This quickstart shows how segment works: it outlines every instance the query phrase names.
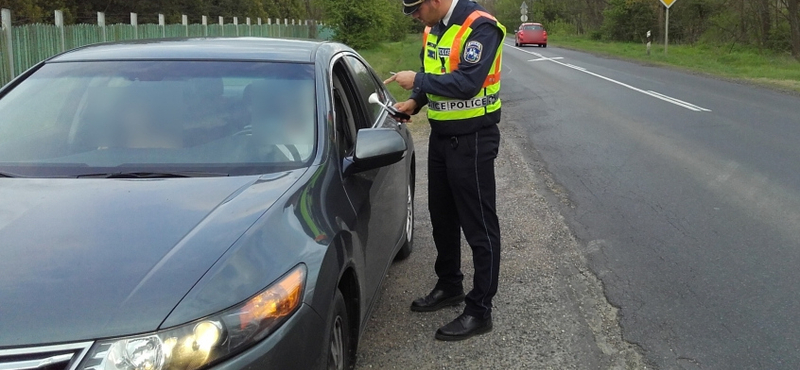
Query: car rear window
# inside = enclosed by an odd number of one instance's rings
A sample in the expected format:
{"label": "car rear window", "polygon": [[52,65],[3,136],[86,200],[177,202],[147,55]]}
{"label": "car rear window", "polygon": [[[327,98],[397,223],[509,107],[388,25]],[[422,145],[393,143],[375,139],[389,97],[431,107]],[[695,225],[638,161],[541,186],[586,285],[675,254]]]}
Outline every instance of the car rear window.
{"label": "car rear window", "polygon": [[539,25],[525,25],[524,27],[523,25],[523,30],[544,30],[543,26]]}
{"label": "car rear window", "polygon": [[212,171],[236,174],[264,173],[275,169],[306,165],[315,152],[316,134],[316,102],[313,64],[256,62],[186,61],[97,61],[47,64],[0,98],[0,171],[31,176],[74,176],[119,168],[129,171],[143,170],[176,171],[181,170]]}

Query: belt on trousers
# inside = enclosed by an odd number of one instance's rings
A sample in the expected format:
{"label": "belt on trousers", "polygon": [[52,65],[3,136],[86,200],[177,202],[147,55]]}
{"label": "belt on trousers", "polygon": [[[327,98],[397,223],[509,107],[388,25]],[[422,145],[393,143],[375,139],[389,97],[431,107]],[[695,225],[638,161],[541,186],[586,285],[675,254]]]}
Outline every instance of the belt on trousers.
{"label": "belt on trousers", "polygon": [[468,100],[457,100],[435,101],[429,101],[428,108],[435,111],[459,111],[477,108],[486,107],[495,103],[499,100],[499,94],[492,94],[480,98],[476,98]]}

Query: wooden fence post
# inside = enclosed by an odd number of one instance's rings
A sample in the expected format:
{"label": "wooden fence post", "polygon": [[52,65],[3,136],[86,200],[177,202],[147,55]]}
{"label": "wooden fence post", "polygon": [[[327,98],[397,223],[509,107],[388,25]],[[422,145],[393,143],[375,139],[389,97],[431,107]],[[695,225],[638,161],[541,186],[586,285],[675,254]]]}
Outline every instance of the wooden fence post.
{"label": "wooden fence post", "polygon": [[6,40],[6,44],[7,50],[4,51],[7,57],[7,61],[9,70],[9,77],[13,79],[15,76],[14,60],[12,40],[12,32],[11,11],[7,9],[0,10],[1,17],[2,32]]}
{"label": "wooden fence post", "polygon": [[205,15],[202,16],[202,21],[203,33],[204,37],[207,37],[208,35],[208,17]]}
{"label": "wooden fence post", "polygon": [[107,31],[106,27],[105,14],[102,12],[97,12],[97,18],[98,26],[100,27],[102,40],[103,42],[107,42]]}
{"label": "wooden fence post", "polygon": [[188,37],[189,37],[189,29],[188,16],[186,15],[182,15],[182,23],[185,29],[185,36]]}
{"label": "wooden fence post", "polygon": [[160,29],[161,27],[162,34],[162,38],[165,38],[166,36],[165,25],[165,18],[163,14],[158,14],[158,20]]}
{"label": "wooden fence post", "polygon": [[134,32],[134,39],[138,39],[138,18],[137,13],[130,13],[130,19]]}
{"label": "wooden fence post", "polygon": [[55,10],[54,14],[55,24],[58,30],[60,41],[60,52],[66,51],[65,36],[64,21],[63,12],[60,10]]}

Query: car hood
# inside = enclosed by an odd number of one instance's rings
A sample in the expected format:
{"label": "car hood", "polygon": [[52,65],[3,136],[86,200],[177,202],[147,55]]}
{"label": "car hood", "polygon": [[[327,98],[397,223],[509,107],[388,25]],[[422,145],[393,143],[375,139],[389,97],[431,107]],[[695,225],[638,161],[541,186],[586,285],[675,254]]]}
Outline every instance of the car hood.
{"label": "car hood", "polygon": [[236,177],[141,180],[79,179],[1,179],[0,184],[0,324],[0,347],[76,341],[131,334],[156,330],[177,304],[219,258],[302,174],[302,169],[273,175]]}

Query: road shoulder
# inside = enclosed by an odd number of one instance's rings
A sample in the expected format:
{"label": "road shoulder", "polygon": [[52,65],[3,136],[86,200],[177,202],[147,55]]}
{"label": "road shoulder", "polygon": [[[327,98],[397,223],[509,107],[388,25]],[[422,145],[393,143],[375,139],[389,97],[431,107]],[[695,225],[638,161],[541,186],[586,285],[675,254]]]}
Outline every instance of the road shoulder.
{"label": "road shoulder", "polygon": [[[497,164],[498,210],[501,223],[503,243],[499,294],[495,297],[494,332],[458,343],[439,342],[433,338],[435,330],[459,314],[464,305],[427,314],[413,313],[407,308],[413,299],[428,292],[435,282],[433,267],[435,249],[430,233],[430,220],[427,209],[427,125],[417,124],[414,131],[418,162],[416,205],[416,249],[410,258],[392,266],[382,288],[382,295],[360,343],[358,369],[523,369],[647,369],[636,346],[623,341],[617,317],[617,310],[606,301],[601,284],[587,267],[584,255],[556,208],[544,197],[549,179],[544,171],[535,172],[536,167],[523,157],[522,150],[529,149],[525,137],[515,124],[503,122],[501,126],[503,138]],[[471,287],[471,253],[464,242],[462,259],[465,275],[465,287]]]}

